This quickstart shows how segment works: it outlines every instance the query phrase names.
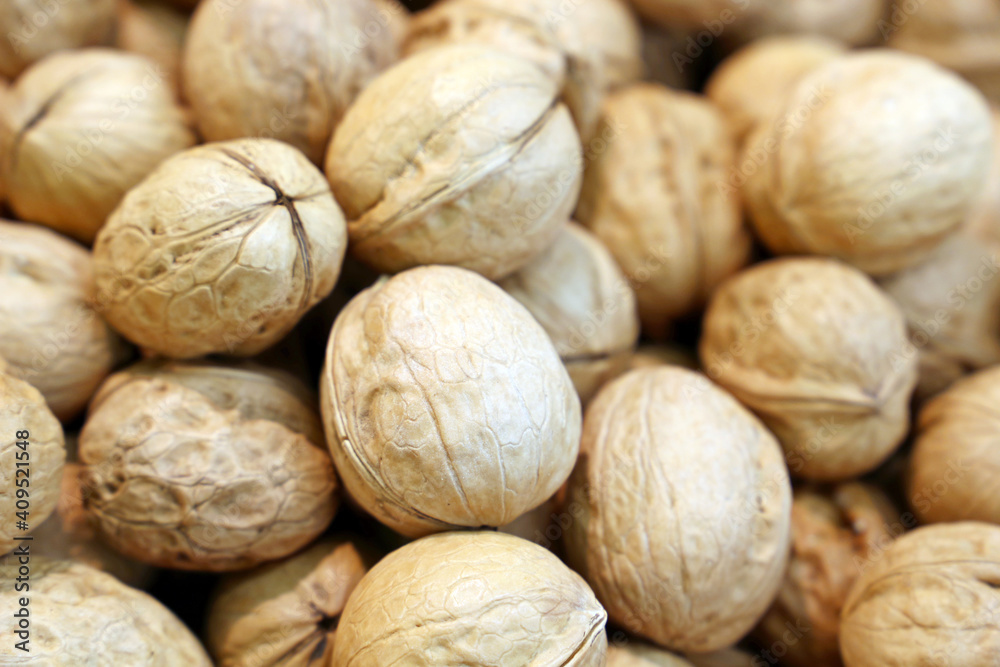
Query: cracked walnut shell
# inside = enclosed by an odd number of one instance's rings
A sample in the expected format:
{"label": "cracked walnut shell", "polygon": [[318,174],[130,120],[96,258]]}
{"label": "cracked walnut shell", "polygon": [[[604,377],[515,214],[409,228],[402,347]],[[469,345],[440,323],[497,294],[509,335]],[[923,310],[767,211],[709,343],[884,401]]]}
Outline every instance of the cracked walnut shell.
{"label": "cracked walnut shell", "polygon": [[33,63],[56,51],[107,44],[111,40],[116,18],[117,0],[59,0],[46,2],[38,0],[4,0],[0,5],[0,32],[4,37],[0,42],[0,75],[13,80]]}
{"label": "cracked walnut shell", "polygon": [[443,530],[505,525],[549,499],[568,477],[579,450],[580,403],[566,370],[545,331],[521,305],[495,285],[468,270],[436,266],[409,270],[359,293],[340,313],[331,332],[321,386],[323,415],[334,460],[350,496],[367,511],[393,529],[411,537]]}
{"label": "cracked walnut shell", "polygon": [[98,293],[107,301],[106,316],[112,326],[139,345],[173,358],[192,358],[215,352],[249,356],[263,351],[286,335],[308,310],[332,291],[345,253],[346,231],[342,214],[319,170],[292,146],[273,140],[245,139],[193,147],[168,160],[128,194],[99,235],[93,254]]}
{"label": "cracked walnut shell", "polygon": [[225,571],[243,569],[296,552],[325,530],[337,508],[337,482],[328,454],[324,451],[321,425],[312,400],[303,386],[287,374],[250,367],[178,362],[143,362],[109,378],[96,395],[80,438],[80,461],[86,466],[81,479],[88,509],[96,521],[106,542],[131,558],[159,566],[202,571]]}

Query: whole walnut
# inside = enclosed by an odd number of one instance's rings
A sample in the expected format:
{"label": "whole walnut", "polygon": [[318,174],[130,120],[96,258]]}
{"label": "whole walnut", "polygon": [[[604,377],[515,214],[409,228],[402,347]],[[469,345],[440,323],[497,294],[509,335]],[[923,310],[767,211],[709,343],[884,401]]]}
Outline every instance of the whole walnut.
{"label": "whole walnut", "polygon": [[[979,92],[958,77],[921,58],[885,49],[842,55],[802,77],[783,102],[779,115],[785,121],[761,127],[747,142],[744,159],[756,163],[744,189],[750,216],[760,237],[775,254],[822,254],[842,259],[873,275],[885,275],[917,264],[964,221],[984,184],[990,164],[993,138],[989,108]],[[920,109],[921,113],[901,113],[900,109]]]}
{"label": "whole walnut", "polygon": [[[61,425],[48,408],[41,394],[29,384],[10,375],[0,372],[0,461],[0,556],[26,543],[16,539],[27,536],[39,527],[54,510],[59,500],[61,479],[66,455],[64,437]],[[13,582],[13,576],[6,581]]]}
{"label": "whole walnut", "polygon": [[316,664],[330,664],[341,614],[351,593],[374,561],[367,548],[356,539],[338,537],[321,540],[302,552],[282,561],[264,565],[251,571],[226,577],[219,585],[208,613],[206,641],[219,667],[305,667]]}
{"label": "whole walnut", "polygon": [[632,641],[619,646],[609,643],[607,654],[607,660],[606,667],[693,667],[691,663],[684,658],[646,644]]}
{"label": "whole walnut", "polygon": [[791,667],[840,667],[839,634],[840,612],[854,582],[860,573],[858,562],[865,563],[881,554],[904,529],[899,514],[881,491],[870,485],[852,482],[827,489],[799,488],[794,494],[791,516],[792,550],[784,582],[773,605],[764,617],[755,632],[759,645],[766,647],[784,646],[785,651],[781,656],[782,664]]}
{"label": "whole walnut", "polygon": [[316,164],[321,164],[333,131],[359,92],[383,69],[395,60],[395,45],[386,18],[370,0],[203,0],[192,19],[183,57],[183,82],[185,98],[190,102],[200,131],[207,140],[214,141],[250,137],[273,138],[292,144]]}
{"label": "whole walnut", "polygon": [[495,532],[450,532],[419,539],[389,554],[371,569],[350,596],[339,623],[332,664],[359,667],[379,667],[390,664],[435,665],[478,665],[496,667],[560,667],[597,667],[604,664],[606,649],[605,612],[584,581],[547,550],[517,537]]}
{"label": "whole walnut", "polygon": [[1000,527],[985,523],[961,522],[919,528],[899,538],[861,575],[852,588],[841,617],[840,646],[845,667],[882,667],[889,665],[924,667],[951,665],[966,667],[993,667],[1000,651]]}
{"label": "whole walnut", "polygon": [[591,584],[611,619],[625,630],[673,650],[705,652],[729,646],[746,634],[763,614],[778,590],[788,554],[791,487],[777,441],[749,411],[703,376],[683,368],[665,367],[631,371],[603,388],[586,411],[579,461],[569,481],[566,510],[576,519],[569,525],[566,538],[568,562]]}
{"label": "whole walnut", "polygon": [[690,313],[700,307],[715,286],[747,261],[751,242],[742,224],[738,197],[725,195],[717,185],[734,166],[734,147],[722,116],[705,98],[652,84],[640,84],[617,91],[604,101],[599,133],[608,137],[607,146],[587,166],[577,217],[606,244],[635,288],[643,328],[653,337],[663,337],[671,320]]}
{"label": "whole walnut", "polygon": [[326,172],[335,195],[347,214],[352,254],[380,271],[392,273],[423,264],[449,264],[471,269],[497,280],[520,268],[552,242],[575,206],[581,179],[581,147],[568,110],[557,99],[559,91],[554,81],[529,61],[491,49],[466,46],[446,46],[416,54],[384,73],[361,93],[336,130],[327,155]]}
{"label": "whole walnut", "polygon": [[559,0],[444,0],[417,14],[412,19],[404,45],[404,55],[448,44],[469,44],[490,46],[534,62],[561,88],[564,100],[572,113],[578,129],[585,142],[593,136],[602,98],[613,88],[638,80],[643,71],[640,50],[641,37],[638,23],[621,0],[588,0],[570,5]]}
{"label": "whole walnut", "polygon": [[718,288],[706,312],[699,348],[702,364],[709,374],[761,417],[782,443],[791,473],[804,478],[829,481],[849,479],[874,469],[888,457],[906,435],[909,424],[909,400],[917,379],[917,359],[907,351],[905,319],[899,308],[861,272],[834,260],[819,258],[785,258],[763,262],[739,274]]}
{"label": "whole walnut", "polygon": [[[0,630],[8,640],[0,644],[0,662],[7,664],[34,664],[55,667],[78,667],[82,665],[127,665],[131,667],[211,667],[211,662],[200,643],[185,625],[166,607],[149,595],[124,584],[110,575],[80,563],[56,560],[33,555],[30,559],[30,606],[24,608],[30,616],[26,653],[17,648],[18,619],[13,615],[25,593],[16,591],[13,585],[4,587],[0,594],[0,604],[12,613],[2,614]],[[18,575],[18,559],[9,558],[0,565],[0,577],[12,583]]]}
{"label": "whole walnut", "polygon": [[5,38],[0,41],[0,75],[13,80],[33,63],[56,51],[89,46],[107,45],[111,40],[116,18],[117,0],[59,0],[55,2],[43,2],[39,0],[4,0],[0,5],[0,32]]}
{"label": "whole walnut", "polygon": [[143,362],[110,377],[95,396],[81,435],[79,457],[85,468],[81,476],[86,508],[94,517],[106,542],[130,558],[159,566],[198,571],[227,571],[247,568],[292,554],[318,536],[329,524],[337,508],[337,482],[328,454],[324,451],[320,420],[307,390],[289,375],[250,367],[178,362]]}
{"label": "whole walnut", "polygon": [[180,92],[180,77],[182,50],[189,19],[187,14],[154,0],[120,0],[118,12],[118,23],[115,43],[118,48],[145,56],[155,63],[174,91]]}
{"label": "whole walnut", "polygon": [[577,457],[581,423],[579,398],[550,338],[525,308],[495,285],[469,271],[453,267],[420,267],[380,281],[358,295],[342,310],[331,331],[321,383],[322,411],[333,459],[350,495],[362,508],[393,529],[410,537],[461,527],[496,527],[506,524],[549,499],[566,480]]}
{"label": "whole walnut", "polygon": [[912,508],[922,522],[929,523],[973,520],[1000,523],[1000,493],[996,485],[996,469],[1000,464],[1000,454],[997,450],[997,443],[1000,438],[1000,414],[996,411],[1000,402],[1000,366],[993,366],[961,380],[923,407],[919,413],[916,442],[911,455],[908,483],[908,496]]}
{"label": "whole walnut", "polygon": [[287,144],[269,139],[244,139],[198,146],[172,157],[129,193],[101,231],[94,248],[95,282],[109,322],[129,339],[147,348],[173,358],[190,358],[216,352],[248,356],[259,353],[285,336],[309,309],[330,293],[339,275],[346,244],[346,227],[340,210],[319,170],[300,152]]}
{"label": "whole walnut", "polygon": [[163,70],[144,57],[106,48],[55,53],[30,68],[14,83],[0,114],[0,173],[11,209],[22,219],[41,223],[90,244],[99,229],[127,191],[169,156],[193,144],[195,140]]}
{"label": "whole walnut", "polygon": [[604,383],[624,372],[640,335],[634,292],[609,252],[595,236],[571,221],[549,248],[522,269],[499,282],[501,287],[528,309],[549,335],[561,357],[583,403],[587,403]]}
{"label": "whole walnut", "polygon": [[11,374],[32,384],[41,392],[53,413],[61,420],[70,420],[82,410],[104,378],[124,355],[126,347],[100,316],[101,304],[94,302],[91,256],[86,249],[47,229],[37,226],[0,220],[0,329],[0,353],[8,359]]}

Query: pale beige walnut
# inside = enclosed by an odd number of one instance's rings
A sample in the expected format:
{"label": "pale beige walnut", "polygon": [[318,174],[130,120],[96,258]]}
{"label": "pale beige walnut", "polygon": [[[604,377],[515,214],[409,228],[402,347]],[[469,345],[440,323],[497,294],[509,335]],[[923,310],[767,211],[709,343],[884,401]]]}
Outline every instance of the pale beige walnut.
{"label": "pale beige walnut", "polygon": [[726,58],[713,72],[705,87],[706,96],[722,111],[738,144],[742,144],[754,128],[772,120],[780,113],[783,100],[800,78],[843,53],[845,49],[843,44],[818,36],[797,35],[772,37],[755,41]]}
{"label": "pale beige walnut", "polygon": [[604,664],[607,643],[604,628],[607,615],[585,582],[546,549],[519,538],[496,532],[451,532],[422,538],[391,553],[371,569],[352,594],[340,619],[332,664],[356,667],[381,667],[388,664],[425,665],[466,665],[481,667],[597,667]]}
{"label": "pale beige walnut", "polygon": [[491,279],[499,279],[520,268],[552,242],[575,206],[581,179],[581,147],[568,110],[558,99],[557,84],[532,62],[485,47],[447,46],[418,53],[385,72],[361,93],[333,135],[325,169],[334,193],[347,215],[352,254],[380,271],[392,273],[423,264],[451,264],[474,270]]}
{"label": "pale beige walnut", "polygon": [[93,515],[106,542],[130,558],[165,567],[204,571],[240,570],[289,555],[309,543],[328,526],[337,508],[337,482],[324,442],[313,399],[302,385],[286,374],[251,367],[179,362],[143,362],[110,377],[95,396],[80,439],[80,460],[85,467],[81,477],[87,511]]}
{"label": "pale beige walnut", "polygon": [[48,408],[41,394],[29,384],[9,375],[0,373],[0,555],[9,552],[24,543],[14,538],[28,536],[43,523],[55,509],[59,499],[66,449],[61,425]]}
{"label": "pale beige walnut", "polygon": [[[211,662],[197,638],[171,611],[151,596],[122,583],[110,575],[80,563],[56,560],[34,555],[30,558],[30,592],[18,592],[12,584],[0,590],[0,604],[12,613],[4,614],[0,624],[0,632],[10,639],[0,645],[0,662],[13,665],[43,665],[47,667],[79,667],[83,665],[145,667],[211,667]],[[30,623],[28,653],[15,649],[18,620],[11,615],[19,608],[19,597],[29,596]],[[11,556],[0,567],[0,577],[12,583],[18,575],[19,563]]]}
{"label": "pale beige walnut", "polygon": [[642,72],[639,25],[622,0],[585,0],[571,4],[556,0],[444,0],[415,15],[410,25],[404,47],[404,55],[448,44],[468,44],[489,46],[535,62],[560,88],[582,137],[587,142],[593,135],[603,97],[613,88],[638,80]]}
{"label": "pale beige walnut", "polygon": [[1000,523],[1000,491],[996,483],[996,473],[1000,463],[1000,366],[994,366],[959,381],[922,408],[919,415],[916,442],[911,456],[908,483],[910,505],[922,522],[929,523],[973,520]]}
{"label": "pale beige walnut", "polygon": [[50,230],[37,226],[0,220],[0,318],[0,353],[7,358],[11,374],[32,384],[41,392],[53,413],[62,420],[70,420],[82,410],[104,378],[124,355],[126,349],[122,341],[105,322],[101,315],[101,303],[95,301],[91,257],[87,250]]}
{"label": "pale beige walnut", "polygon": [[110,43],[115,25],[117,0],[4,0],[0,5],[0,32],[4,37],[0,41],[0,75],[13,80],[33,63],[56,51],[91,46],[98,46]]}
{"label": "pale beige walnut", "polygon": [[[388,29],[397,54],[402,50],[402,46],[408,32],[411,19],[411,15],[406,6],[399,0],[374,0],[374,4],[377,8],[379,29]],[[366,25],[364,29],[369,30],[376,30],[374,26]]]}
{"label": "pale beige walnut", "polygon": [[739,199],[718,187],[734,166],[734,145],[721,114],[705,98],[652,84],[640,84],[617,91],[605,100],[598,134],[609,137],[606,147],[588,163],[576,217],[605,243],[635,288],[644,331],[655,337],[663,337],[671,320],[700,308],[714,287],[748,260],[750,240],[741,220]]}
{"label": "pale beige walnut", "polygon": [[967,667],[993,667],[1000,652],[1000,527],[987,523],[963,522],[919,528],[899,539],[864,571],[852,589],[842,613],[840,644],[845,667],[883,667],[887,666],[928,667],[947,665]]}
{"label": "pale beige walnut", "polygon": [[524,307],[498,287],[468,270],[441,266],[411,269],[361,292],[340,313],[330,335],[321,384],[321,402],[327,437],[338,471],[354,501],[386,525],[410,537],[460,527],[497,527],[508,523],[549,499],[569,476],[578,452],[581,420],[579,400],[569,376],[547,334]]}
{"label": "pale beige walnut", "polygon": [[708,653],[698,654],[688,654],[684,657],[695,667],[761,667],[769,662],[761,662],[763,656],[752,655],[740,649],[734,648],[729,648]]}
{"label": "pale beige walnut", "polygon": [[621,646],[610,644],[607,651],[607,660],[606,667],[692,667],[692,663],[684,658],[653,646],[631,641]]}
{"label": "pale beige walnut", "polygon": [[309,309],[331,292],[339,274],[346,244],[346,224],[322,174],[301,152],[286,144],[270,139],[244,139],[203,145],[175,155],[129,193],[101,231],[94,248],[95,281],[109,322],[129,339],[146,348],[174,358],[191,358],[215,352],[247,356],[259,353],[285,336]]}
{"label": "pale beige walnut", "polygon": [[828,489],[802,488],[795,491],[791,517],[792,550],[784,581],[776,600],[755,631],[757,642],[766,649],[780,648],[782,664],[791,667],[840,667],[839,634],[840,613],[852,585],[860,573],[858,562],[867,562],[885,550],[895,537],[894,528],[899,526],[900,515],[880,490],[867,484],[851,482]]}
{"label": "pale beige walnut", "polygon": [[568,506],[580,508],[567,532],[567,561],[588,580],[613,621],[627,631],[673,650],[705,652],[727,647],[747,633],[765,611],[778,591],[788,554],[791,487],[778,443],[757,419],[737,401],[702,375],[678,367],[633,370],[604,387],[586,411],[580,458],[568,485]]}
{"label": "pale beige walnut", "polygon": [[247,137],[272,138],[292,144],[316,164],[321,164],[332,133],[359,92],[383,69],[395,60],[395,45],[389,28],[391,15],[381,12],[371,0],[203,0],[192,18],[183,58],[183,88],[201,133],[209,142]]}
{"label": "pale beige walnut", "polygon": [[634,292],[609,252],[595,236],[575,223],[569,222],[551,246],[525,267],[499,282],[501,287],[528,309],[549,335],[561,357],[583,403],[587,403],[603,384],[625,371],[639,335],[639,326]]}
{"label": "pale beige walnut", "polygon": [[302,667],[331,664],[340,616],[351,593],[375,560],[369,549],[355,538],[339,536],[321,540],[306,550],[283,561],[264,565],[252,571],[227,577],[220,583],[208,612],[206,642],[219,667]]}
{"label": "pale beige walnut", "polygon": [[189,18],[187,14],[155,0],[119,0],[117,29],[115,43],[118,48],[145,56],[158,66],[158,71],[168,81],[173,90],[180,92],[180,76],[182,49]]}
{"label": "pale beige walnut", "polygon": [[[776,254],[817,254],[838,257],[873,275],[885,275],[917,264],[964,222],[985,182],[991,161],[993,134],[989,109],[980,92],[956,76],[922,58],[884,49],[842,55],[802,77],[781,105],[782,121],[761,129],[747,142],[745,155],[757,163],[744,189],[750,216],[761,239]],[[922,109],[919,114],[902,113],[903,109]]]}
{"label": "pale beige walnut", "polygon": [[699,365],[696,351],[677,344],[645,344],[638,347],[632,355],[628,363],[628,370],[666,365],[678,366],[698,371]]}
{"label": "pale beige walnut", "polygon": [[776,435],[784,448],[791,473],[804,478],[829,481],[848,479],[870,471],[884,461],[904,438],[909,426],[909,400],[917,379],[917,358],[908,352],[905,319],[898,306],[863,273],[834,260],[818,258],[783,258],[762,263],[735,276],[719,288],[706,311],[699,348],[701,361],[708,374],[755,411]]}

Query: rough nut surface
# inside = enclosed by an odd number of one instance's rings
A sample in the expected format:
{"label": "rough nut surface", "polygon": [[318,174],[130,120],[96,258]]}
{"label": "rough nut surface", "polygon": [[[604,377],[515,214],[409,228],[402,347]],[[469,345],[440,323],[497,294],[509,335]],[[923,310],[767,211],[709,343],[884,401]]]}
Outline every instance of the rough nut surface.
{"label": "rough nut surface", "polygon": [[180,77],[182,50],[187,30],[189,18],[187,14],[152,0],[121,0],[118,10],[118,23],[115,42],[118,48],[145,56],[154,62],[176,92],[180,93]]}
{"label": "rough nut surface", "polygon": [[173,358],[191,358],[215,352],[249,356],[268,348],[288,333],[309,309],[331,292],[338,278],[347,240],[342,213],[321,173],[298,150],[275,140],[244,139],[203,145],[181,153],[166,162],[127,195],[99,236],[93,252],[98,293],[107,301],[106,317],[114,327],[138,344]]}
{"label": "rough nut surface", "polygon": [[352,254],[380,271],[390,273],[425,264],[457,264],[496,280],[518,269],[552,242],[570,215],[580,189],[581,145],[566,107],[558,101],[558,85],[532,62],[492,49],[449,45],[413,55],[380,76],[358,96],[335,132],[326,158],[326,172],[334,193],[347,214]]}
{"label": "rough nut surface", "polygon": [[289,555],[313,540],[330,522],[336,509],[336,478],[324,445],[318,416],[306,390],[289,376],[277,372],[205,363],[144,362],[109,378],[95,397],[80,439],[80,458],[85,467],[82,479],[88,512],[94,516],[106,541],[128,557],[160,566],[203,571],[239,570]]}
{"label": "rough nut surface", "polygon": [[457,527],[503,526],[550,498],[570,474],[578,452],[581,420],[579,397],[548,336],[527,310],[494,284],[469,271],[452,267],[423,267],[381,281],[358,295],[341,311],[331,332],[321,384],[323,418],[334,461],[351,496],[366,510],[390,527],[410,537]]}
{"label": "rough nut surface", "polygon": [[909,425],[909,399],[917,378],[917,355],[909,353],[904,318],[898,307],[862,273],[837,261],[817,258],[788,258],[768,261],[740,273],[717,290],[706,312],[699,349],[702,364],[709,374],[761,417],[782,443],[792,474],[810,479],[835,480],[851,478],[871,470],[887,458],[905,436]]}
{"label": "rough nut surface", "polygon": [[606,667],[692,667],[692,663],[683,658],[661,649],[634,641],[630,641],[622,646],[609,645],[607,652],[607,660]]}
{"label": "rough nut surface", "polygon": [[147,58],[105,48],[55,53],[27,70],[12,86],[5,107],[0,110],[0,174],[11,207],[21,219],[41,223],[90,244],[105,220],[127,192],[167,157],[193,144],[195,140],[166,76]]}
{"label": "rough nut surface", "polygon": [[5,38],[0,41],[0,75],[13,80],[31,64],[58,50],[103,45],[110,41],[115,23],[117,0],[62,0],[55,6],[34,0],[4,0],[0,5],[0,32]]}
{"label": "rough nut surface", "polygon": [[674,650],[706,652],[729,646],[751,629],[770,604],[779,587],[788,554],[791,487],[778,443],[757,419],[728,394],[697,373],[678,368],[666,367],[631,371],[605,387],[586,410],[580,458],[569,483],[567,502],[575,521],[567,529],[567,554],[570,564],[588,580],[613,621],[625,630]]}
{"label": "rough nut surface", "polygon": [[993,667],[1000,652],[1000,528],[986,523],[965,522],[923,527],[899,538],[861,576],[852,589],[842,614],[840,645],[845,667],[860,667],[958,665],[965,667]]}
{"label": "rough nut surface", "polygon": [[466,665],[470,667],[597,667],[604,664],[606,648],[605,612],[583,580],[544,548],[513,536],[490,532],[453,532],[422,538],[388,555],[367,574],[350,597],[341,618],[332,664],[348,667],[379,667],[390,664],[423,665]]}
{"label": "rough nut surface", "polygon": [[[79,563],[32,556],[30,566],[30,654],[14,649],[14,640],[0,644],[0,661],[12,665],[35,665],[47,667],[65,667],[126,665],[133,667],[211,667],[212,663],[194,635],[172,612],[152,597],[122,583],[110,575]],[[8,610],[18,610],[18,598],[23,595],[7,585],[0,594],[0,603]],[[17,621],[11,612],[0,619],[0,632],[11,638],[16,637]],[[0,577],[11,583],[18,576],[16,559],[9,559],[0,566]]]}

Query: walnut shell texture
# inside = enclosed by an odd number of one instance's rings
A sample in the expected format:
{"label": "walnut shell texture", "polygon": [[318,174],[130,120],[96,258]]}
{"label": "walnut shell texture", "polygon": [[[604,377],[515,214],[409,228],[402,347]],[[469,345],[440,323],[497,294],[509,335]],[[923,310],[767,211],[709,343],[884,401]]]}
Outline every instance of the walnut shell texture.
{"label": "walnut shell texture", "polygon": [[117,0],[60,0],[56,3],[33,0],[5,0],[0,6],[0,33],[5,37],[0,42],[0,75],[13,80],[33,63],[58,50],[104,45],[110,42],[116,18]]}

